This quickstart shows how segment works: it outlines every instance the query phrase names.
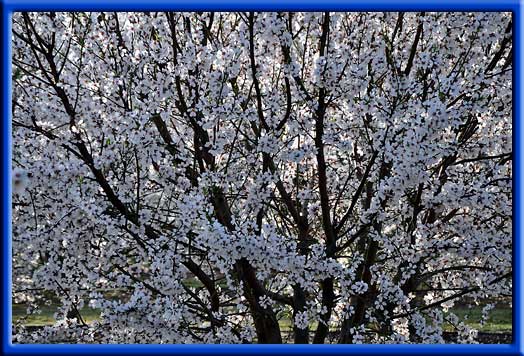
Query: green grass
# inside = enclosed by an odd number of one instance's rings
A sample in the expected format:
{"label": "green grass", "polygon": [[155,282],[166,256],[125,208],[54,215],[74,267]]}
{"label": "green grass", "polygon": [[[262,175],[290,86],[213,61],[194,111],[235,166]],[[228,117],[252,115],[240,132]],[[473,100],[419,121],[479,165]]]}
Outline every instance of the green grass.
{"label": "green grass", "polygon": [[[40,326],[51,325],[55,322],[54,315],[57,311],[59,305],[42,306],[40,307],[41,313],[37,314],[27,315],[26,314],[27,305],[15,304],[12,309],[13,322],[21,321],[22,324],[28,326]],[[101,310],[96,309],[92,309],[87,307],[80,310],[83,319],[88,323],[99,319]],[[22,319],[25,317],[25,320]]]}
{"label": "green grass", "polygon": [[[468,315],[467,325],[483,332],[511,332],[512,328],[512,309],[507,306],[499,305],[490,312],[490,316],[485,325],[481,326],[480,323],[482,312],[482,306],[476,306],[469,309],[466,307],[457,307],[450,310],[454,313],[462,320]],[[26,315],[26,305],[15,304],[12,309],[14,322],[18,321],[27,326],[43,326],[53,324],[55,320],[53,314],[57,312],[58,305],[42,306],[40,314]],[[91,322],[100,318],[100,310],[86,307],[79,311],[86,322]],[[282,318],[279,323],[282,331],[291,331],[293,327],[290,318]],[[452,326],[448,324],[443,328],[447,331],[452,331]],[[191,287],[193,281],[187,282]]]}
{"label": "green grass", "polygon": [[[480,321],[482,317],[482,306],[477,306],[470,309],[463,307],[453,308],[451,311],[456,314],[462,321],[467,314],[468,319],[465,323],[469,326],[484,332],[511,332],[512,328],[512,310],[509,306],[499,305],[489,312],[489,316],[486,322],[483,326],[480,325]],[[444,330],[452,330],[451,325],[446,325]]]}
{"label": "green grass", "polygon": [[[39,305],[40,314],[26,315],[27,305],[23,304],[14,304],[12,308],[12,318],[14,323],[19,322],[26,326],[42,326],[51,325],[55,323],[54,314],[58,311],[59,301],[55,296],[49,294],[49,298],[53,301],[51,305]],[[85,322],[89,323],[100,319],[101,310],[85,307],[79,311]],[[184,279],[184,283],[187,287],[194,288],[204,288],[203,284],[195,277]],[[117,299],[122,296],[122,291],[120,290],[103,291],[106,298]],[[225,280],[221,280],[218,284],[222,287],[226,287],[226,283]]]}

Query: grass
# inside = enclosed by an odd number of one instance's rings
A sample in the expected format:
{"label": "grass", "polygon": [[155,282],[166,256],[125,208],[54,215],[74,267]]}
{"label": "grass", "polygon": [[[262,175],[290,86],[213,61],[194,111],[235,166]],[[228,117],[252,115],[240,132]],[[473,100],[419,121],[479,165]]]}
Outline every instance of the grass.
{"label": "grass", "polygon": [[[512,308],[504,305],[499,305],[489,312],[489,317],[483,326],[480,325],[480,321],[482,317],[482,306],[477,306],[470,309],[464,307],[460,307],[452,309],[452,312],[458,316],[462,321],[467,314],[468,319],[465,323],[469,326],[483,332],[511,332],[512,328]],[[444,330],[451,331],[452,329],[451,325],[446,325]]]}
{"label": "grass", "polygon": [[[451,310],[462,320],[467,314],[468,318],[466,324],[471,327],[483,332],[511,332],[512,328],[512,309],[507,306],[500,305],[491,311],[488,321],[482,326],[480,325],[482,306],[477,306],[470,309],[466,307],[457,307]],[[53,315],[57,310],[58,305],[42,306],[40,314],[26,315],[26,306],[18,304],[12,308],[14,322],[18,321],[27,326],[43,326],[53,324],[55,320]],[[100,316],[100,310],[86,307],[80,311],[85,321],[90,322],[97,320]],[[281,319],[279,323],[283,331],[291,331],[293,326],[290,319]],[[451,325],[445,325],[445,331],[452,331]]]}
{"label": "grass", "polygon": [[[40,305],[39,307],[40,313],[29,315],[26,314],[27,305],[23,304],[13,304],[12,309],[12,318],[14,323],[20,322],[22,325],[29,326],[41,326],[52,325],[55,321],[54,314],[58,311],[59,303],[58,299],[53,295],[48,295],[52,302],[52,305]],[[79,310],[85,322],[89,323],[100,319],[101,310],[85,307]],[[184,283],[187,287],[194,288],[202,288],[203,284],[195,277],[184,279]],[[119,290],[103,291],[106,298],[117,299],[122,296],[122,291]],[[218,283],[225,288],[226,284],[225,281],[222,281]]]}
{"label": "grass", "polygon": [[[20,304],[15,304],[12,308],[12,312],[13,322],[15,323],[19,320],[23,325],[30,326],[42,326],[51,325],[55,322],[54,315],[57,311],[59,305],[42,306],[40,307],[41,313],[38,314],[26,315],[27,306]],[[80,312],[84,320],[88,323],[99,319],[101,311],[97,309],[92,309],[87,307],[80,310]]]}

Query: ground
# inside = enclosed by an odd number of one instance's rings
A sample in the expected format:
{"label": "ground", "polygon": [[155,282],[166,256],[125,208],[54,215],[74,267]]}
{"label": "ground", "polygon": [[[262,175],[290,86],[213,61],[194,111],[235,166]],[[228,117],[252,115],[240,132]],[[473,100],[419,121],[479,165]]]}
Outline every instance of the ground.
{"label": "ground", "polygon": [[[482,310],[482,306],[477,306],[470,308],[463,306],[452,309],[452,312],[462,318],[468,314],[467,324],[472,327],[482,332],[491,333],[511,333],[512,327],[512,309],[505,305],[498,305],[495,309],[491,311],[490,317],[485,325],[481,326],[479,322],[481,318]],[[41,313],[28,316],[24,321],[21,320],[26,314],[27,305],[17,304],[13,306],[13,322],[22,321],[22,323],[28,326],[41,326],[53,324],[54,320],[53,314],[57,311],[57,305],[41,306]],[[82,316],[87,323],[98,319],[100,315],[100,310],[85,307],[81,311]],[[291,321],[288,319],[283,319],[280,323],[283,330],[291,330]],[[449,324],[446,328],[447,332],[453,330]]]}

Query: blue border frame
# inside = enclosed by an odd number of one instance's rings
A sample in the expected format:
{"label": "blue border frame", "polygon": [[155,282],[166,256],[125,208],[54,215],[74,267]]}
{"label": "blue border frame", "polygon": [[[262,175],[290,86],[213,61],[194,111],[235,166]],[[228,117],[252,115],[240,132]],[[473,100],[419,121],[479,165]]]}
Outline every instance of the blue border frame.
{"label": "blue border frame", "polygon": [[[100,355],[119,354],[135,355],[200,354],[240,355],[248,353],[253,355],[272,354],[304,355],[320,354],[331,355],[381,355],[385,354],[398,355],[499,355],[524,356],[524,311],[523,307],[524,287],[522,280],[524,249],[520,237],[524,215],[521,209],[522,193],[521,187],[522,171],[522,143],[519,138],[524,137],[524,127],[521,123],[524,95],[522,91],[523,79],[522,65],[520,60],[524,59],[522,38],[524,10],[522,0],[381,0],[186,0],[46,0],[0,0],[1,32],[1,42],[3,50],[1,58],[2,110],[0,150],[3,163],[1,174],[2,200],[2,291],[1,326],[2,350],[4,354],[15,355],[33,354],[54,355],[74,354],[81,355],[96,354]],[[11,47],[11,16],[14,11],[51,11],[152,11],[161,10],[184,11],[247,11],[251,10],[268,11],[424,11],[512,11],[513,18],[513,221],[513,343],[497,345],[80,345],[12,344],[11,333],[11,180]]]}

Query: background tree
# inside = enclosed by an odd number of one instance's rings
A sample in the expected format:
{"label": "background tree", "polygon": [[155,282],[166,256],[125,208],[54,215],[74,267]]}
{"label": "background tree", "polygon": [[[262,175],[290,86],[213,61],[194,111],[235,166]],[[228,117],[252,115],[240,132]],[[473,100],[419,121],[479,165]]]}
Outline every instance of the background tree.
{"label": "background tree", "polygon": [[[456,315],[444,313],[457,302],[511,296],[511,192],[512,136],[511,115],[512,23],[508,13],[262,13],[16,13],[13,22],[13,133],[14,137],[13,262],[13,296],[16,301],[48,300],[53,295],[62,302],[55,325],[33,333],[19,328],[14,334],[19,342],[49,342],[55,340],[113,343],[280,343],[287,340],[280,327],[283,320],[292,320],[291,343],[442,342],[442,325],[449,321],[460,331],[460,341],[473,343],[475,334]],[[103,310],[99,321],[88,324],[82,316],[83,304]]]}

